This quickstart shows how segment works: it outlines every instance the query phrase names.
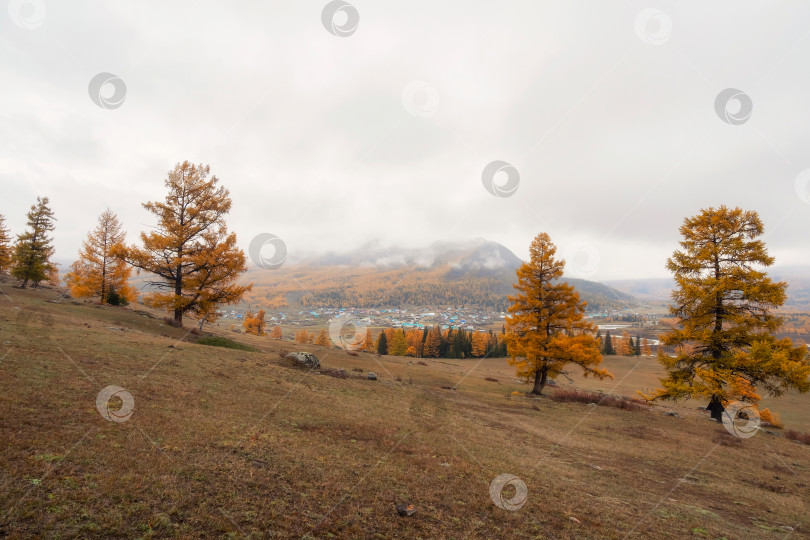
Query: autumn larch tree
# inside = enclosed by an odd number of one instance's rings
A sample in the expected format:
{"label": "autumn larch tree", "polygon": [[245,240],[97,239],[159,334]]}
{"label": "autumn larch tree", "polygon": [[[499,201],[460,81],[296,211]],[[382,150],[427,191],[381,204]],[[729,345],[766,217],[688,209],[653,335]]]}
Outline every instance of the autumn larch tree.
{"label": "autumn larch tree", "polygon": [[436,325],[431,328],[425,341],[424,356],[432,358],[438,358],[440,353],[442,342],[442,333],[439,325]]}
{"label": "autumn larch tree", "polygon": [[280,326],[276,325],[271,332],[270,336],[271,338],[279,340],[283,338],[283,334],[282,329]]}
{"label": "autumn larch tree", "polygon": [[394,356],[405,356],[408,346],[407,340],[403,330],[399,330],[394,332],[393,337],[388,347],[388,354]]}
{"label": "autumn larch tree", "polygon": [[803,393],[810,390],[810,366],[806,346],[796,346],[788,339],[777,339],[774,334],[782,324],[782,319],[773,313],[786,299],[786,283],[772,281],[763,270],[774,262],[759,237],[763,234],[763,224],[756,212],[722,206],[702,210],[698,215],[685,219],[681,229],[680,247],[667,262],[667,267],[674,275],[676,283],[670,313],[677,318],[678,325],[662,338],[662,343],[676,349],[675,358],[659,351],[658,359],[668,373],[661,381],[663,387],[644,397],[650,400],[676,400],[697,397],[709,397],[711,410],[718,409],[739,396],[741,388],[758,388],[778,397],[791,388]]}
{"label": "autumn larch tree", "polygon": [[238,302],[251,285],[239,285],[238,280],[247,269],[244,252],[236,246],[236,235],[228,232],[224,217],[232,209],[228,190],[218,185],[219,179],[211,174],[208,165],[193,165],[186,161],[175,166],[164,182],[168,192],[163,202],[149,202],[142,205],[157,217],[159,223],[153,232],[140,234],[143,247],[128,247],[122,254],[129,264],[161,278],[151,282],[158,290],[147,297],[147,301],[152,305],[173,311],[175,321],[181,324],[185,313],[213,313],[218,305]]}
{"label": "autumn larch tree", "polygon": [[64,276],[72,294],[77,297],[97,297],[102,304],[112,299],[124,298],[128,303],[136,299],[136,291],[128,282],[131,272],[131,267],[119,257],[113,255],[113,251],[123,247],[126,235],[115,213],[108,209],[99,216],[95,229],[89,233],[79,252],[79,259],[71,265],[71,271]]}
{"label": "autumn larch tree", "polygon": [[374,345],[373,337],[370,329],[366,329],[366,333],[363,342],[361,350],[367,351],[372,349]]}
{"label": "autumn larch tree", "polygon": [[37,197],[37,203],[33,205],[27,215],[27,229],[22,234],[18,235],[12,258],[11,274],[18,279],[22,280],[21,288],[25,288],[30,280],[36,288],[40,281],[46,280],[55,266],[50,260],[54,250],[48,233],[54,230],[54,217],[53,212],[48,205],[49,201],[48,197]]}
{"label": "autumn larch tree", "polygon": [[243,324],[244,332],[260,336],[265,335],[265,326],[266,328],[265,314],[265,310],[260,310],[255,316],[249,310],[244,317]]}
{"label": "autumn larch tree", "polygon": [[585,302],[580,303],[579,295],[569,283],[559,281],[563,274],[565,260],[555,260],[556,248],[546,233],[541,233],[533,241],[530,248],[530,261],[521,265],[517,272],[518,283],[513,286],[518,294],[508,297],[511,302],[506,319],[506,339],[510,365],[516,366],[518,376],[534,383],[532,394],[541,394],[549,378],[557,378],[567,364],[574,364],[582,370],[584,376],[592,375],[600,379],[612,376],[609,372],[598,367],[602,359],[595,337],[595,328],[584,319]]}
{"label": "autumn larch tree", "polygon": [[321,330],[316,339],[314,344],[325,347],[329,347],[330,343],[330,339],[325,329],[321,329]]}
{"label": "autumn larch tree", "polygon": [[12,250],[10,230],[5,225],[5,217],[0,213],[0,273],[5,272],[10,266],[12,258]]}

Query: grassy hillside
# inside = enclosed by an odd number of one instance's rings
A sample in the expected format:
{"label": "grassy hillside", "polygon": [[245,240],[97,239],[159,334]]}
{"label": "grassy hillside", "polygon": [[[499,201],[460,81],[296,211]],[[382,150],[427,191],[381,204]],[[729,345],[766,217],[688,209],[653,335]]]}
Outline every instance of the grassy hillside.
{"label": "grassy hillside", "polygon": [[[254,270],[247,275],[255,288],[246,296],[252,303],[273,308],[282,308],[290,306],[313,307],[357,307],[364,308],[430,306],[470,306],[505,312],[509,304],[506,296],[514,294],[513,284],[516,280],[514,269],[503,268],[486,272],[459,272],[448,266],[425,268],[413,266],[393,268],[329,266],[285,266],[277,270]],[[620,308],[637,303],[633,296],[599,283],[580,279],[564,278],[578,290],[583,301],[587,301],[589,310],[601,311]]]}
{"label": "grassy hillside", "polygon": [[[638,412],[512,394],[527,391],[503,360],[432,361],[347,353],[311,346],[293,347],[318,354],[324,367],[320,373],[295,369],[279,358],[279,350],[293,346],[264,337],[220,334],[258,349],[254,352],[192,343],[196,336],[163,324],[160,315],[144,310],[76,304],[52,290],[24,291],[0,284],[0,536],[12,538],[44,537],[429,538],[786,538],[808,537],[807,506],[810,495],[810,447],[762,433],[750,439],[736,439],[689,404],[658,407]],[[657,364],[650,359],[618,358],[606,362],[617,378],[612,382],[575,379],[571,386],[628,394],[656,380]],[[503,472],[517,475],[528,488],[526,504],[517,511],[501,510],[490,499],[490,482]],[[125,422],[108,421],[97,411],[96,397],[108,384],[124,388],[133,396],[134,410]],[[785,421],[807,431],[808,396],[793,396],[776,404]],[[413,503],[417,514],[400,518],[393,503]],[[368,370],[380,376],[376,382],[366,379]],[[677,410],[682,419],[660,414]]]}

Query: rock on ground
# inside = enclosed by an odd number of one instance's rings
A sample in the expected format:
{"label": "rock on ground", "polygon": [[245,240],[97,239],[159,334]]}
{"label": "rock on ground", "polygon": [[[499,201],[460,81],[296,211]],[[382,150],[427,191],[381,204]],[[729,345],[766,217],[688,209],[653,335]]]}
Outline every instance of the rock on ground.
{"label": "rock on ground", "polygon": [[285,355],[285,358],[295,361],[300,367],[311,369],[316,369],[320,367],[319,359],[314,354],[306,352],[290,352]]}

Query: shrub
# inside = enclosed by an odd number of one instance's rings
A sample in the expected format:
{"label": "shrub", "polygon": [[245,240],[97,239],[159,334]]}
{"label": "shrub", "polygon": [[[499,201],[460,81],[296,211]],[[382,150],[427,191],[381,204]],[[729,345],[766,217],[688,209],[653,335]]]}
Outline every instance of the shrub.
{"label": "shrub", "polygon": [[119,295],[115,289],[111,287],[107,295],[106,299],[106,303],[110,305],[117,306],[125,306],[129,304],[129,302],[125,296]]}
{"label": "shrub", "polygon": [[255,352],[258,351],[254,348],[249,346],[232,340],[228,338],[213,336],[207,336],[200,339],[196,342],[197,344],[220,347],[239,350]]}
{"label": "shrub", "polygon": [[343,379],[348,378],[348,373],[344,369],[328,368],[321,368],[321,373],[336,378]]}
{"label": "shrub", "polygon": [[163,320],[165,324],[177,328],[182,327],[182,323],[178,321],[171,317],[164,317]]}
{"label": "shrub", "polygon": [[801,442],[801,443],[810,445],[810,433],[804,433],[793,430],[789,430],[784,433],[785,438]]}
{"label": "shrub", "polygon": [[766,423],[776,428],[782,428],[784,427],[777,413],[776,412],[772,412],[767,408],[760,410],[759,412],[760,420],[764,423]]}
{"label": "shrub", "polygon": [[556,389],[551,397],[552,401],[565,402],[594,403],[600,406],[612,407],[632,411],[640,411],[644,410],[648,407],[647,403],[639,399],[622,396],[605,395],[597,393],[581,391],[574,389]]}

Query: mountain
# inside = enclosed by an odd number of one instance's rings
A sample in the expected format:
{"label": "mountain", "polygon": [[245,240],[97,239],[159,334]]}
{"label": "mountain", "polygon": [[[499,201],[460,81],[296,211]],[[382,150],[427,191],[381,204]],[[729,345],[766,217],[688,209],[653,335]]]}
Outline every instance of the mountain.
{"label": "mountain", "polygon": [[[288,262],[276,270],[251,269],[246,278],[255,284],[248,298],[249,302],[273,308],[292,306],[309,307],[398,307],[463,306],[505,311],[509,304],[506,296],[514,293],[515,271],[523,261],[502,244],[481,239],[465,242],[438,242],[421,249],[401,249],[369,244],[351,252],[340,254],[331,253],[313,256],[293,263]],[[597,282],[566,278],[579,292],[591,311],[603,311],[637,303],[633,296]]]}
{"label": "mountain", "polygon": [[[768,269],[768,276],[775,281],[784,281],[788,283],[787,296],[785,307],[793,309],[806,311],[810,310],[810,266],[779,266]],[[647,279],[636,279],[614,280],[605,281],[606,285],[632,295],[637,298],[647,301],[671,301],[671,292],[675,285],[673,278],[649,278]]]}
{"label": "mountain", "polygon": [[671,292],[675,284],[673,278],[644,278],[640,279],[606,280],[605,284],[616,289],[632,295],[637,298],[648,301],[668,301],[671,297]]}

